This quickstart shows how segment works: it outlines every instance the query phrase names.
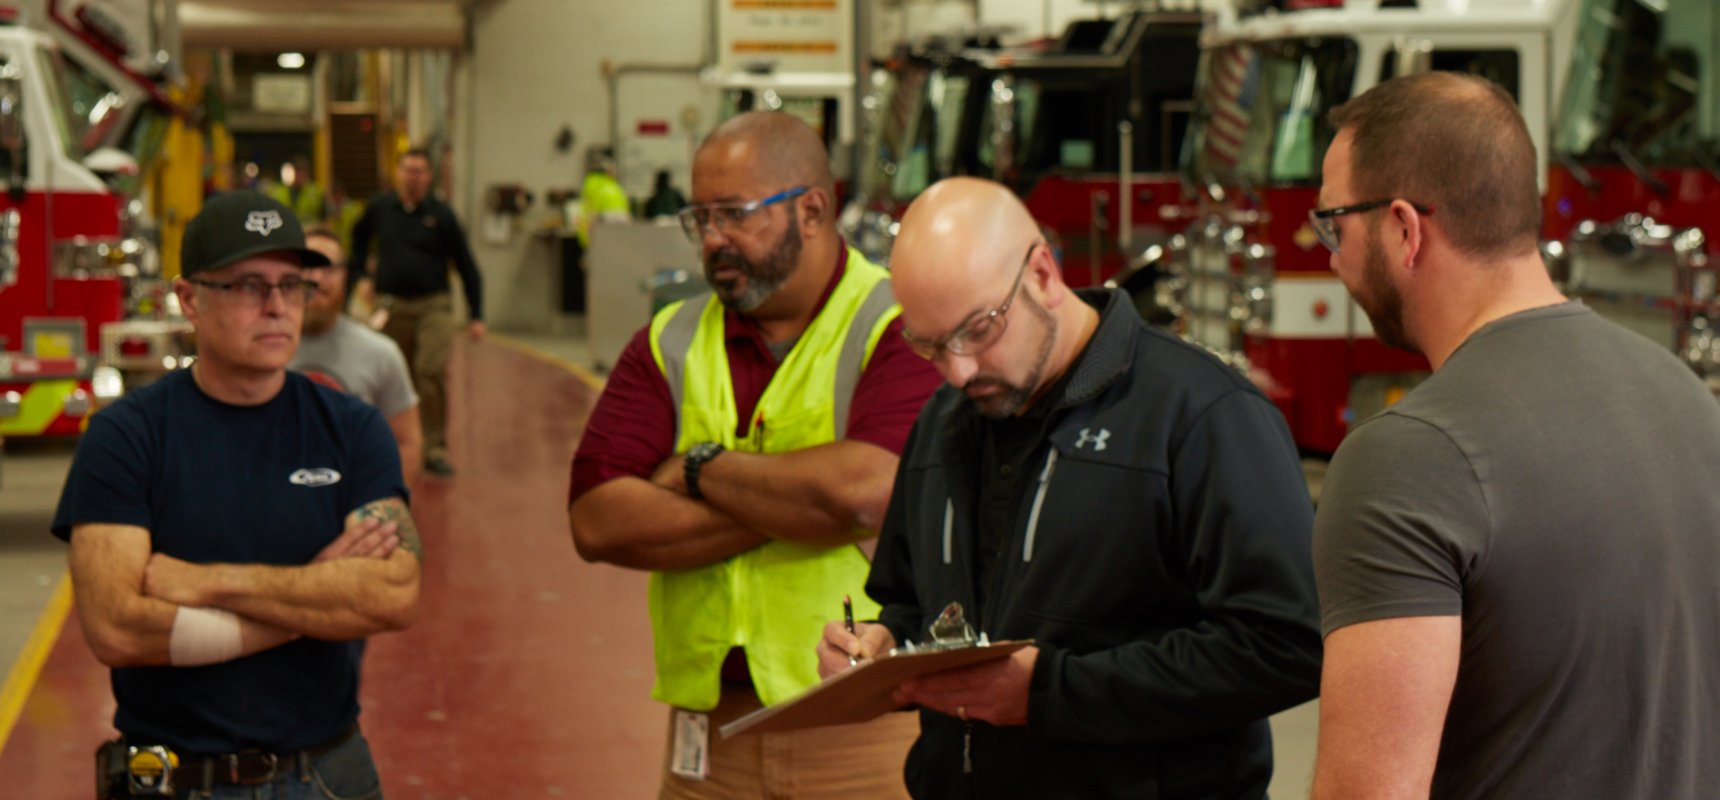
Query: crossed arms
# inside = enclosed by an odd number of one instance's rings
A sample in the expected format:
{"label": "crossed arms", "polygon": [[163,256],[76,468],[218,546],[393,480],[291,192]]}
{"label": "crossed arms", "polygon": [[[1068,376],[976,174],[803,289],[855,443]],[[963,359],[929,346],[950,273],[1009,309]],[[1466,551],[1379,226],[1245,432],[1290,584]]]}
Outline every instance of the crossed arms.
{"label": "crossed arms", "polygon": [[308,564],[297,566],[238,564],[195,564],[151,551],[150,531],[140,526],[92,523],[73,527],[69,560],[77,606],[86,639],[98,659],[109,667],[169,665],[174,624],[181,607],[222,609],[239,616],[242,656],[269,649],[303,636],[337,642],[408,627],[416,617],[422,549],[416,527],[401,497],[376,500],[348,514],[344,531]]}
{"label": "crossed arms", "polygon": [[703,501],[687,496],[682,455],[667,459],[649,480],[633,477],[615,478],[583,494],[569,507],[569,521],[577,551],[586,561],[603,561],[634,569],[665,570],[687,569],[714,563],[778,539],[828,546],[856,543],[858,530],[876,531],[888,503],[898,458],[883,447],[856,440],[846,440],[801,450],[769,455],[727,451],[703,465],[699,481]]}

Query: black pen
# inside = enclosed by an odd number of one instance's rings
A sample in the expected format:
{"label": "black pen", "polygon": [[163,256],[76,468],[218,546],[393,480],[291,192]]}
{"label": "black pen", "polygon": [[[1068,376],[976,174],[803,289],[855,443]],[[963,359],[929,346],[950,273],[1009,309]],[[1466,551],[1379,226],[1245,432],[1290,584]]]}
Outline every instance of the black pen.
{"label": "black pen", "polygon": [[[857,635],[853,615],[851,597],[845,594],[843,603],[844,607],[844,618],[846,629],[851,635]],[[850,652],[849,656],[850,666],[857,665],[857,658]]]}

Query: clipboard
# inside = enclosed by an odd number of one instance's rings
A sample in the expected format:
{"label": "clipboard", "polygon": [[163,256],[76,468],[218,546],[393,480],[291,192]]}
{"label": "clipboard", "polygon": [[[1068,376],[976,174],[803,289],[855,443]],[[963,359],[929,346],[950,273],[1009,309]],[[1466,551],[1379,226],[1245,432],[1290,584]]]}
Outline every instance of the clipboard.
{"label": "clipboard", "polygon": [[723,739],[746,733],[766,733],[865,722],[897,709],[891,693],[903,682],[914,677],[1006,658],[1018,650],[1034,644],[1034,640],[1014,640],[958,647],[935,647],[909,653],[896,653],[865,662],[839,673],[789,700],[758,710],[722,726],[719,731]]}

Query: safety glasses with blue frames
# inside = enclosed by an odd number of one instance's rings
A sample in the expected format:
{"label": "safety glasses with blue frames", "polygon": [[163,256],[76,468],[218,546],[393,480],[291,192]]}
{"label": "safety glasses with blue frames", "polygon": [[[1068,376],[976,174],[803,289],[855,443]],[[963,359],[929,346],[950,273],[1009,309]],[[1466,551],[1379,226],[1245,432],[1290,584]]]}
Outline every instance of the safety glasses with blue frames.
{"label": "safety glasses with blue frames", "polygon": [[[1309,222],[1321,243],[1334,253],[1339,252],[1341,243],[1337,217],[1366,212],[1386,207],[1398,199],[1388,198],[1326,209],[1310,209],[1309,214]],[[1405,201],[1420,214],[1433,215],[1433,207]]]}
{"label": "safety glasses with blue frames", "polygon": [[732,232],[751,232],[755,227],[754,220],[759,219],[756,212],[773,205],[796,198],[809,191],[807,186],[797,186],[755,201],[743,203],[712,203],[689,206],[679,212],[678,218],[685,233],[694,243],[701,243],[707,227],[723,235]]}

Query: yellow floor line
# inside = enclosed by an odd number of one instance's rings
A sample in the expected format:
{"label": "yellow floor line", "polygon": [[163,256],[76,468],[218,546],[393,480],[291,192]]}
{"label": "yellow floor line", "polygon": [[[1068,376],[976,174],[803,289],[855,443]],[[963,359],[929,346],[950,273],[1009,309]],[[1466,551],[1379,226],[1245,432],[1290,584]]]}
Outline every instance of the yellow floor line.
{"label": "yellow floor line", "polygon": [[42,613],[0,688],[0,752],[4,751],[5,746],[21,712],[62,629],[72,603],[72,586],[68,575],[63,572]]}
{"label": "yellow floor line", "polygon": [[485,333],[485,340],[564,369],[583,382],[595,389],[603,389],[604,381],[584,367],[572,362],[550,354],[519,341],[495,333]]}

